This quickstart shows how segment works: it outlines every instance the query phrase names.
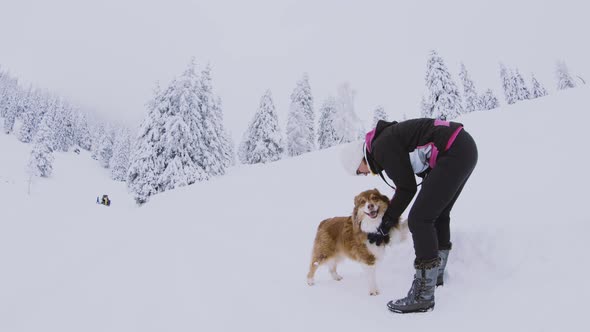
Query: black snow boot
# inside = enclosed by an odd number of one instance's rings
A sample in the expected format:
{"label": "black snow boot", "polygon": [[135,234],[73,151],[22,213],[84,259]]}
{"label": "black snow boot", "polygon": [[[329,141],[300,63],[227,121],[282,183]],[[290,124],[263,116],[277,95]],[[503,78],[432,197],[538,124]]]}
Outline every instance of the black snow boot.
{"label": "black snow boot", "polygon": [[447,249],[439,249],[438,254],[439,259],[440,257],[440,263],[437,280],[436,285],[437,286],[443,286],[444,284],[444,273],[448,258],[451,247],[450,245]]}
{"label": "black snow boot", "polygon": [[416,270],[413,282],[406,298],[395,301],[390,301],[387,305],[389,310],[393,312],[400,313],[425,312],[433,309],[435,304],[435,299],[434,295],[436,282],[439,270],[440,260],[438,257],[428,261],[419,261],[414,264]]}

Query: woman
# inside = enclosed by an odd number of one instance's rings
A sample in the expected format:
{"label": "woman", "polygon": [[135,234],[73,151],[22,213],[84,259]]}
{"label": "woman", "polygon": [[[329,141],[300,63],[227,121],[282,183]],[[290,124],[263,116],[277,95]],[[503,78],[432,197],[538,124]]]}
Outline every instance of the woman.
{"label": "woman", "polygon": [[476,144],[473,139],[463,128],[463,124],[433,119],[423,118],[398,122],[379,121],[375,129],[367,134],[364,142],[353,143],[343,150],[343,161],[350,172],[357,175],[380,174],[385,181],[382,171],[394,182],[395,192],[377,233],[369,234],[369,242],[379,245],[389,243],[389,229],[395,225],[417,192],[416,174],[423,178],[422,187],[408,215],[409,228],[412,234],[416,258],[414,262],[415,271],[414,280],[407,296],[399,300],[389,302],[388,307],[391,311],[400,313],[417,312],[424,312],[434,308],[434,291],[436,286],[443,284],[443,275],[451,246],[449,225],[450,221],[450,211],[477,163],[478,155]]}

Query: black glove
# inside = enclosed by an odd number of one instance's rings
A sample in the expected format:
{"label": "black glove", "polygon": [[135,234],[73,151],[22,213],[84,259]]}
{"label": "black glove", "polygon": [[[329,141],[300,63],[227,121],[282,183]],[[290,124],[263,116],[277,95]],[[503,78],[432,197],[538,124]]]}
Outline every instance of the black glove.
{"label": "black glove", "polygon": [[390,231],[391,228],[395,225],[399,218],[395,219],[389,214],[387,213],[390,211],[386,211],[383,216],[382,218],[382,222],[381,223],[377,229],[377,233],[388,235]]}
{"label": "black glove", "polygon": [[368,233],[367,238],[368,236],[369,243],[374,243],[378,246],[382,244],[388,244],[390,240],[389,233],[390,229],[395,225],[399,218],[394,218],[389,214],[387,209],[383,216],[382,221],[375,233]]}
{"label": "black glove", "polygon": [[388,244],[390,239],[388,234],[387,233],[384,235],[380,233],[368,233],[367,235],[369,243],[374,243],[378,246],[379,246],[383,243],[384,244]]}

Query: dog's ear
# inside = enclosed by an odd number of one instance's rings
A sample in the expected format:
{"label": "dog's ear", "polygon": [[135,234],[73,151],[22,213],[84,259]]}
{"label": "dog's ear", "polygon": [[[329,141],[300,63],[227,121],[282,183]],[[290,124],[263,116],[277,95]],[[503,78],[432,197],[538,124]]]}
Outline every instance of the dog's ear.
{"label": "dog's ear", "polygon": [[360,196],[361,196],[360,194],[354,197],[354,202],[353,202],[355,207],[359,205]]}
{"label": "dog's ear", "polygon": [[381,199],[386,203],[388,204],[390,203],[390,199],[386,196],[385,195],[381,195]]}
{"label": "dog's ear", "polygon": [[361,196],[360,194],[354,197],[354,206],[352,212],[352,217],[353,221],[356,221],[357,217],[358,210],[359,208],[360,195]]}
{"label": "dog's ear", "polygon": [[380,199],[385,201],[388,202],[389,202],[389,198],[386,196],[380,193],[380,192],[377,188],[373,188],[374,192],[378,195]]}

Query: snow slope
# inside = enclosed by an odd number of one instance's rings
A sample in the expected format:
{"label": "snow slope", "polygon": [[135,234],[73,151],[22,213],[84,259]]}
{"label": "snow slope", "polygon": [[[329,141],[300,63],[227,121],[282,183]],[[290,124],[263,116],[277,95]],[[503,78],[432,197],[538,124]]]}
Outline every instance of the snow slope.
{"label": "snow slope", "polygon": [[[590,294],[588,258],[590,222],[586,192],[590,182],[586,167],[590,159],[585,151],[590,113],[589,88],[583,87],[487,112],[472,113],[459,119],[478,142],[480,157],[478,166],[455,207],[452,222],[452,249],[445,286],[436,290],[436,310],[426,314],[395,315],[387,311],[385,302],[405,295],[411,283],[413,252],[411,241],[390,247],[377,276],[382,295],[370,297],[361,266],[348,261],[338,269],[344,280],[332,281],[326,268],[319,269],[314,287],[307,286],[305,278],[317,223],[328,217],[350,214],[354,194],[374,186],[390,196],[392,192],[378,177],[347,177],[339,167],[338,147],[264,165],[237,166],[222,178],[157,195],[145,207],[137,208],[122,183],[111,182],[106,172],[86,154],[57,154],[53,178],[34,180],[30,187],[24,170],[30,146],[18,142],[13,136],[0,135],[0,212],[0,331],[127,331],[389,331],[394,330],[481,331],[515,330],[526,331],[584,330],[587,299]],[[95,204],[96,196],[107,192],[114,203],[109,208]]]}

